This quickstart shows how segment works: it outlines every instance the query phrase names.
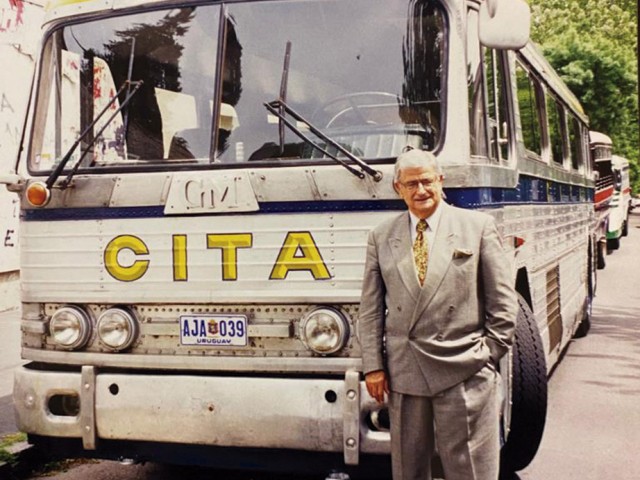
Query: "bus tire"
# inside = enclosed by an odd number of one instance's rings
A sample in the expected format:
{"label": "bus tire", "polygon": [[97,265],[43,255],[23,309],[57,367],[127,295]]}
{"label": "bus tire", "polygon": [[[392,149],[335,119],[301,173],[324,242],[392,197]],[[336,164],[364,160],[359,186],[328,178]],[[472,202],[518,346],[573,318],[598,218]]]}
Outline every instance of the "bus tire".
{"label": "bus tire", "polygon": [[510,431],[501,452],[501,471],[503,476],[523,469],[533,460],[541,442],[546,419],[547,403],[547,376],[546,359],[542,340],[532,312],[527,303],[519,296],[519,307],[512,357],[512,380],[511,397],[512,401]]}
{"label": "bus tire", "polygon": [[613,238],[611,239],[607,239],[607,249],[611,251],[619,249],[620,245],[620,238]]}
{"label": "bus tire", "polygon": [[582,319],[574,334],[574,338],[582,338],[587,335],[591,327],[592,311],[593,299],[595,295],[596,283],[597,280],[596,273],[593,268],[590,260],[589,260],[587,284],[588,294],[585,300],[583,315]]}
{"label": "bus tire", "polygon": [[622,232],[622,236],[626,237],[627,235],[628,237],[628,216],[623,223]]}
{"label": "bus tire", "polygon": [[604,269],[606,265],[606,259],[605,261],[606,253],[606,243],[602,241],[597,243],[597,269]]}
{"label": "bus tire", "polygon": [[588,335],[591,325],[591,308],[592,300],[590,297],[587,301],[587,305],[585,305],[585,312],[583,313],[583,317],[574,334],[574,338],[582,338]]}

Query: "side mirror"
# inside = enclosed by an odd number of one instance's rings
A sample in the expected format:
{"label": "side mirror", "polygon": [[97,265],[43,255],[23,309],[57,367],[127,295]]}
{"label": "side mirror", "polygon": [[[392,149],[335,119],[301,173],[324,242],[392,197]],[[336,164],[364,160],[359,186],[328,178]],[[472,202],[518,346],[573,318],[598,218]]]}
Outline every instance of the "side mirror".
{"label": "side mirror", "polygon": [[480,4],[478,32],[481,44],[487,47],[502,50],[519,50],[527,44],[530,34],[531,13],[528,4],[521,0],[485,0]]}
{"label": "side mirror", "polygon": [[4,184],[9,191],[14,192],[21,192],[23,189],[25,183],[23,178],[16,174],[10,173],[0,173],[0,185]]}

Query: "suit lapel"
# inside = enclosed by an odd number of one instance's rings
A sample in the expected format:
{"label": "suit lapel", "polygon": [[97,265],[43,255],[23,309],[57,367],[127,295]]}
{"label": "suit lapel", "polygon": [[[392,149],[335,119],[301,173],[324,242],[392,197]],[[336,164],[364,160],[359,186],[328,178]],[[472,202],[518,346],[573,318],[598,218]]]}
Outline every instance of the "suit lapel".
{"label": "suit lapel", "polygon": [[414,301],[418,300],[421,289],[416,274],[412,250],[409,212],[400,216],[394,224],[392,228],[392,233],[388,240],[392,255],[398,269],[402,281],[405,287],[409,292]]}
{"label": "suit lapel", "polygon": [[420,293],[412,321],[412,326],[416,323],[433,298],[439,287],[452,261],[454,249],[454,242],[456,235],[452,228],[451,216],[455,213],[447,204],[441,203],[443,209],[429,259],[424,287],[420,289]]}

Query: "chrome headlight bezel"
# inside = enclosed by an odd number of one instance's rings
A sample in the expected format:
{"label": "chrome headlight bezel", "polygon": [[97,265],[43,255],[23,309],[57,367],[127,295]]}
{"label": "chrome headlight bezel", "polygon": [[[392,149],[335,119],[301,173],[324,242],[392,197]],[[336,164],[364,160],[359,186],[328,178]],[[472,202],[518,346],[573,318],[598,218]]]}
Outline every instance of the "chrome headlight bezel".
{"label": "chrome headlight bezel", "polygon": [[[344,313],[332,307],[318,307],[311,310],[304,315],[300,322],[299,329],[300,339],[307,348],[317,354],[325,356],[334,354],[342,350],[347,343],[350,335],[350,328],[348,320]],[[329,334],[329,337],[335,335],[335,338],[320,338],[321,334]],[[321,321],[324,325],[317,325]]]}
{"label": "chrome headlight bezel", "polygon": [[117,352],[125,350],[131,347],[137,339],[139,334],[139,323],[133,312],[128,309],[120,307],[112,307],[102,312],[98,318],[96,325],[96,331],[98,339],[102,345],[112,351]]}
{"label": "chrome headlight bezel", "polygon": [[[56,310],[50,318],[48,328],[50,337],[57,346],[66,350],[77,350],[85,347],[93,335],[94,323],[92,315],[87,311],[79,307],[71,305],[66,305]],[[69,337],[69,330],[77,329],[77,333],[73,334]],[[66,331],[69,339],[65,340],[64,335]]]}

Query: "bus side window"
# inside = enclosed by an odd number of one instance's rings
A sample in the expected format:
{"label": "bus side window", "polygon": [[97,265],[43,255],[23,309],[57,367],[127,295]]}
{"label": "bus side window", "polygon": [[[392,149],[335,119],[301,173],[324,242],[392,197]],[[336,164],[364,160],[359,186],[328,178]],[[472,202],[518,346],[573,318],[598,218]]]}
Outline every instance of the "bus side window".
{"label": "bus side window", "polygon": [[588,176],[592,175],[595,170],[594,165],[594,160],[591,156],[589,141],[589,131],[586,125],[582,124],[580,126],[581,143],[581,148],[584,165],[584,169],[587,175]]}
{"label": "bus side window", "polygon": [[580,124],[574,115],[569,114],[568,118],[569,132],[569,142],[571,158],[571,167],[573,170],[582,171],[585,164],[584,155],[584,146],[582,130]]}
{"label": "bus side window", "polygon": [[478,12],[472,9],[468,10],[468,19],[467,23],[469,30],[467,37],[468,41],[467,50],[467,76],[469,109],[470,149],[471,156],[482,157],[488,157],[488,143],[486,119],[486,94],[483,69],[484,65],[482,54],[482,48],[478,40],[478,34],[477,30],[478,20],[477,21]]}
{"label": "bus side window", "polygon": [[506,109],[506,87],[502,57],[499,52],[481,46],[477,39],[478,11],[469,8],[468,15],[468,28],[467,63],[471,156],[489,158],[493,163],[508,159],[509,146],[508,142],[509,132]]}
{"label": "bus side window", "polygon": [[549,133],[549,143],[551,151],[551,157],[554,163],[560,166],[564,165],[564,149],[563,144],[564,130],[563,126],[564,122],[564,111],[562,107],[557,101],[554,96],[547,92],[546,97],[546,109]]}
{"label": "bus side window", "polygon": [[490,49],[485,49],[485,64],[488,110],[488,126],[489,130],[490,154],[491,159],[496,161],[508,159],[509,145],[509,125],[507,111],[506,87],[505,80],[504,69],[501,56],[498,51]]}
{"label": "bus side window", "polygon": [[539,113],[541,102],[541,89],[537,80],[531,76],[521,64],[517,61],[516,66],[517,94],[521,125],[525,148],[530,152],[536,154],[538,158],[542,158],[541,125]]}

